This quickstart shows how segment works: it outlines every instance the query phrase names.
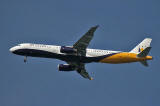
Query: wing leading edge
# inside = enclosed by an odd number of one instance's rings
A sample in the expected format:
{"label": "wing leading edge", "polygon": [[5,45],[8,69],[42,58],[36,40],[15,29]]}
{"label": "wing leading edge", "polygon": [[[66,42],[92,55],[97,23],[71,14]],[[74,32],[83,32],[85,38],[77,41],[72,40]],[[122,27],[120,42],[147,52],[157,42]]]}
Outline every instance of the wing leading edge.
{"label": "wing leading edge", "polygon": [[73,46],[73,48],[77,49],[77,55],[82,56],[86,56],[86,49],[88,46],[94,35],[94,33],[99,26],[97,25],[98,26],[91,27],[88,31],[88,32],[83,35]]}

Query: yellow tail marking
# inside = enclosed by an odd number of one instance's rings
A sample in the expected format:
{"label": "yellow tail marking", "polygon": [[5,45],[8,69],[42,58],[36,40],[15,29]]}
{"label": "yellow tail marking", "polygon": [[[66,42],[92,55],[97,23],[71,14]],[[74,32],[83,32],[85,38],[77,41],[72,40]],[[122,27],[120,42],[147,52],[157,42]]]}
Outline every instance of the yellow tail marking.
{"label": "yellow tail marking", "polygon": [[137,57],[137,54],[133,53],[123,52],[122,53],[118,53],[111,56],[105,58],[101,60],[100,61],[100,62],[105,63],[127,63],[131,62],[142,61],[148,59],[146,57],[140,58]]}
{"label": "yellow tail marking", "polygon": [[144,49],[142,48],[140,49],[141,53]]}

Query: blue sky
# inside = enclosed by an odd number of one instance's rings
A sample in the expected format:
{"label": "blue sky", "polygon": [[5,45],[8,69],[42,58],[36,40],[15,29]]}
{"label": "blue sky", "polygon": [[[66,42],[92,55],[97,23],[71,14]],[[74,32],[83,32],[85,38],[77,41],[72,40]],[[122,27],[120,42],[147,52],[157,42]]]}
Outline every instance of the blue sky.
{"label": "blue sky", "polygon": [[[108,106],[160,106],[160,88],[159,56],[160,52],[159,48],[160,32],[160,0],[78,0],[80,1],[74,0],[0,0],[0,34],[1,38],[0,42],[1,48],[0,86],[0,106],[77,106]],[[153,47],[150,53],[154,58],[154,60],[149,62],[150,67],[143,67],[140,63],[124,64],[119,64],[115,65],[109,64],[98,64],[100,63],[87,64],[86,68],[90,74],[95,78],[92,82],[83,78],[75,72],[58,72],[57,65],[63,63],[62,61],[52,59],[36,58],[29,57],[27,63],[22,62],[24,57],[14,55],[9,52],[9,48],[22,42],[62,45],[73,45],[91,26],[100,25],[95,34],[94,38],[89,46],[91,48],[96,48],[114,50],[129,51],[145,38],[149,37],[153,39],[151,46]]]}

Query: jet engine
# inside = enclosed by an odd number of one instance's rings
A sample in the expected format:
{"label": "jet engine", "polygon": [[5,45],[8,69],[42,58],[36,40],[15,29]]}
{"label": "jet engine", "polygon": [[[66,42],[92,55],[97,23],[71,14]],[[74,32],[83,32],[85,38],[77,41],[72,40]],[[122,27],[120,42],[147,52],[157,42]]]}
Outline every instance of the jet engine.
{"label": "jet engine", "polygon": [[59,64],[58,66],[58,70],[61,71],[71,71],[75,70],[76,67],[74,65],[64,64]]}
{"label": "jet engine", "polygon": [[60,52],[63,53],[76,53],[77,51],[77,50],[71,47],[61,46]]}

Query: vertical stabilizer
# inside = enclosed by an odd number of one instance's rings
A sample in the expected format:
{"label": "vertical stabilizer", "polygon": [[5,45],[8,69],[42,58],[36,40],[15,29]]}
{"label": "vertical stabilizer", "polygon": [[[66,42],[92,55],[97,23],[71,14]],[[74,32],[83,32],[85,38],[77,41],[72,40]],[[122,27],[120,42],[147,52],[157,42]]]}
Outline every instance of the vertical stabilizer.
{"label": "vertical stabilizer", "polygon": [[140,57],[146,57],[151,49],[151,47],[148,47],[146,48],[136,56]]}
{"label": "vertical stabilizer", "polygon": [[138,44],[135,48],[130,51],[130,53],[140,53],[141,52],[148,47],[150,47],[150,44],[152,40],[151,38],[145,38],[142,42]]}

